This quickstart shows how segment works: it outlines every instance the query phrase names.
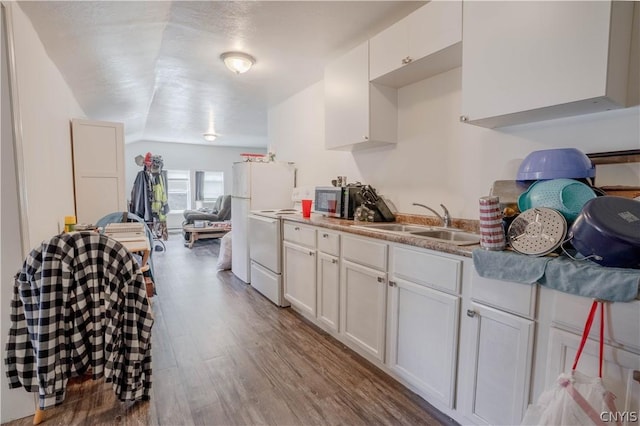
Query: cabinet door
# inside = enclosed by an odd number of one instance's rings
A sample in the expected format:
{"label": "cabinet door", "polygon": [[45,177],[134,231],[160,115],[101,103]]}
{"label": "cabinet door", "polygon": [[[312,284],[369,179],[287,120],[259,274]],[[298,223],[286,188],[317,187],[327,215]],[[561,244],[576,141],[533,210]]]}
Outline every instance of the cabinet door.
{"label": "cabinet door", "polygon": [[462,55],[462,1],[436,1],[427,3],[406,17],[370,39],[370,80],[382,85],[394,88],[398,88],[430,77],[461,65]]}
{"label": "cabinet door", "polygon": [[383,362],[384,361],[386,311],[386,274],[342,259],[341,266],[341,293],[340,316],[341,331],[346,339],[363,352]]}
{"label": "cabinet door", "polygon": [[462,41],[462,1],[431,1],[407,17],[407,48],[409,59],[413,61],[426,57]]}
{"label": "cabinet door", "polygon": [[284,255],[284,280],[285,298],[294,306],[303,312],[315,318],[316,314],[316,269],[315,250],[285,242],[283,243]]}
{"label": "cabinet door", "polygon": [[471,303],[471,308],[463,318],[467,321],[474,321],[473,350],[465,362],[470,363],[471,373],[462,391],[471,393],[466,399],[470,406],[464,408],[465,413],[475,424],[519,424],[529,403],[529,393],[532,365],[534,326],[533,321],[522,318],[475,303]]}
{"label": "cabinet door", "polygon": [[390,294],[389,329],[390,333],[388,341],[389,355],[388,364],[393,371],[413,385],[430,400],[434,398],[449,407],[453,407],[456,375],[459,307],[459,298],[427,287],[392,277],[389,282]]}
{"label": "cabinet door", "polygon": [[368,61],[369,57],[367,41],[327,65],[325,69],[325,137],[327,148],[334,148],[365,141],[369,139],[369,92]]}
{"label": "cabinet door", "polygon": [[339,261],[337,257],[320,252],[318,252],[317,259],[317,317],[320,322],[336,333],[339,331],[339,299],[340,295],[339,280],[340,272],[339,265]]}
{"label": "cabinet door", "polygon": [[[604,344],[603,359],[603,384],[607,389],[616,395],[615,403],[618,413],[634,413],[637,417],[640,412],[640,355]],[[581,340],[581,336],[558,329],[552,328],[549,337],[550,342],[547,366],[546,389],[550,388],[561,373],[571,371],[575,356]],[[598,374],[599,356],[599,346],[598,341],[589,339],[582,353],[577,369],[581,372],[595,378]],[[622,418],[623,424],[637,424],[638,419]]]}
{"label": "cabinet door", "polygon": [[370,39],[370,72],[369,79],[374,80],[407,64],[405,60],[409,56],[408,45],[408,27],[406,17]]}
{"label": "cabinet door", "polygon": [[633,2],[586,1],[570,2],[465,2],[463,13],[463,29],[462,110],[468,121],[488,128],[594,112],[623,107],[625,103],[629,58]]}

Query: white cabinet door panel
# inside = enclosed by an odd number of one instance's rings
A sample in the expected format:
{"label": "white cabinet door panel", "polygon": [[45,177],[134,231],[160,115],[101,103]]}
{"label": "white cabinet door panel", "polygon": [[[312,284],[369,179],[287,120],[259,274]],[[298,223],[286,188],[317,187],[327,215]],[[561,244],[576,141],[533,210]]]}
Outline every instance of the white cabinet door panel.
{"label": "white cabinet door panel", "polygon": [[456,375],[458,325],[460,298],[394,277],[390,282],[389,349],[389,366],[396,373],[430,397],[436,399],[449,407],[453,407]]}
{"label": "white cabinet door panel", "polygon": [[339,332],[339,310],[340,284],[339,280],[340,276],[339,261],[337,257],[318,251],[317,268],[317,315],[318,321],[326,326],[331,330],[335,332]]}
{"label": "white cabinet door panel", "polygon": [[340,320],[342,332],[346,339],[365,352],[379,360],[384,361],[386,313],[386,274],[348,261],[344,260],[341,263],[341,316]]}
{"label": "white cabinet door panel", "polygon": [[463,27],[462,112],[468,121],[486,127],[497,127],[607,110],[625,106],[630,46],[633,2],[586,1],[564,2],[465,2],[463,10]]}
{"label": "white cabinet door panel", "polygon": [[477,322],[473,345],[475,349],[468,359],[475,362],[471,380],[462,391],[471,393],[471,407],[467,407],[468,414],[475,423],[491,425],[504,424],[519,424],[529,403],[529,385],[531,377],[534,330],[534,322],[472,302],[468,320]]}
{"label": "white cabinet door panel", "polygon": [[[615,405],[619,412],[640,413],[640,382],[634,379],[634,372],[640,375],[640,355],[604,344],[603,381],[605,388],[616,395]],[[570,372],[582,336],[553,328],[550,333],[550,342],[547,366],[546,389],[550,388],[562,372]],[[599,346],[598,341],[589,339],[586,344],[578,364],[577,370],[589,376],[597,377],[599,365]]]}
{"label": "white cabinet door panel", "polygon": [[295,245],[288,242],[283,242],[284,260],[284,279],[285,297],[292,305],[314,318],[316,314],[316,267],[315,250]]}

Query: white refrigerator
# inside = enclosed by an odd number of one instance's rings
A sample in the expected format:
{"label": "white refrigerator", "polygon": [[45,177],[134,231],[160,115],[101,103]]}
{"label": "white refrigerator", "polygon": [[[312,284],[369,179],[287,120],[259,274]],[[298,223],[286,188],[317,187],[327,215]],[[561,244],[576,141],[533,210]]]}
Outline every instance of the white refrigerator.
{"label": "white refrigerator", "polygon": [[238,162],[233,164],[232,212],[231,216],[232,228],[232,272],[244,282],[250,283],[250,262],[248,230],[249,226],[248,215],[251,210],[258,210],[290,208],[293,206],[292,195],[295,182],[295,167],[293,163],[277,162]]}

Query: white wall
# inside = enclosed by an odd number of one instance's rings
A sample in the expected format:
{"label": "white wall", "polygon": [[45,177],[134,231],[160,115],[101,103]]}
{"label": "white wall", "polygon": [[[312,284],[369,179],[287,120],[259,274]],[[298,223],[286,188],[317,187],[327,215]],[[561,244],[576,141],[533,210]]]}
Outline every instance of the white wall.
{"label": "white wall", "polygon": [[31,23],[16,3],[9,3],[13,10],[13,24],[15,43],[19,111],[21,119],[22,138],[28,207],[30,245],[33,246],[59,232],[64,226],[64,216],[74,214],[74,199],[70,131],[70,119],[86,117],[59,71],[47,55],[41,42]]}
{"label": "white wall", "polygon": [[[164,169],[190,170],[193,183],[196,170],[211,171],[224,171],[224,178],[225,194],[231,194],[232,186],[232,163],[242,161],[240,154],[248,152],[255,153],[266,153],[266,149],[246,148],[235,148],[188,144],[142,141],[125,145],[125,191],[129,200],[131,191],[137,173],[143,169],[135,163],[135,157],[150,152],[155,155],[161,155],[164,163]],[[169,214],[167,221],[169,228],[181,228],[183,217],[182,212]],[[195,208],[194,194],[192,192],[192,208]]]}
{"label": "white wall", "polygon": [[[63,223],[64,216],[74,213],[73,185],[69,119],[85,116],[58,70],[45,53],[44,48],[31,24],[16,3],[6,2],[8,28],[13,28],[15,59],[17,98],[10,99],[4,68],[2,92],[2,145],[1,258],[2,290],[0,298],[3,348],[7,338],[9,326],[9,305],[13,287],[13,276],[20,268],[25,251],[58,233]],[[20,119],[21,143],[24,160],[24,180],[19,184],[26,190],[28,223],[24,224],[30,247],[22,247],[19,226],[18,193],[13,152],[13,129],[10,111],[13,102],[14,111]],[[1,422],[33,414],[35,406],[33,396],[22,389],[8,390],[3,364],[0,392],[2,401]]]}
{"label": "white wall", "polygon": [[[0,205],[0,278],[2,285],[0,295],[1,340],[3,348],[10,329],[10,302],[13,292],[13,277],[22,262],[22,246],[20,230],[18,199],[18,191],[14,150],[14,136],[12,123],[11,102],[7,59],[5,45],[4,21],[0,19],[1,98],[0,109],[1,116],[0,125],[1,150],[0,155],[0,186],[1,190]],[[33,396],[20,389],[9,390],[6,375],[6,367],[3,361],[1,369],[0,386],[1,403],[0,408],[0,419],[2,423],[33,413],[35,404]],[[1,18],[4,14],[4,6],[0,6],[2,10]]]}
{"label": "white wall", "polygon": [[[437,208],[440,203],[445,204],[454,217],[477,219],[477,199],[487,194],[495,180],[515,178],[519,164],[526,155],[535,150],[565,147],[575,147],[586,153],[640,148],[640,107],[492,130],[459,122],[461,102],[461,67],[398,90],[398,143],[395,147],[353,152],[334,152],[324,150],[324,116],[322,82],[314,84],[269,110],[269,137],[272,148],[282,160],[293,161],[297,164],[299,185],[328,184],[335,175],[348,175],[349,181],[359,180],[372,185],[393,202],[401,213],[430,214],[410,204],[418,202]],[[640,164],[631,164],[597,167],[597,185],[623,184],[640,185]]]}

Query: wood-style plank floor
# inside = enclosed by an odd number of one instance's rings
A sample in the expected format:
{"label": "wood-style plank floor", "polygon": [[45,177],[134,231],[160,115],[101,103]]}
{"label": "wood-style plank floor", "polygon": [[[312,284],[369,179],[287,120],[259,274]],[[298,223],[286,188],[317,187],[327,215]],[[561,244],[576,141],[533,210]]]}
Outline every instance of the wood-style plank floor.
{"label": "wood-style plank floor", "polygon": [[[371,364],[291,310],[278,308],[228,271],[215,271],[220,240],[199,240],[191,250],[184,246],[181,235],[172,234],[166,244],[167,250],[153,254],[158,295],[152,299],[155,318],[153,333],[153,383],[152,400],[148,402],[122,403],[116,400],[109,384],[90,380],[69,386],[65,403],[45,412],[45,425],[89,425],[108,424],[131,425],[430,425],[454,423],[417,396],[387,376]],[[13,425],[31,425],[32,417],[7,423]]]}

